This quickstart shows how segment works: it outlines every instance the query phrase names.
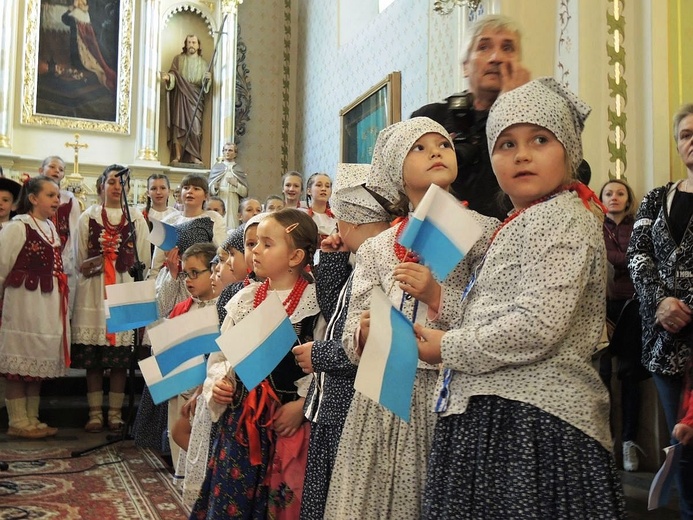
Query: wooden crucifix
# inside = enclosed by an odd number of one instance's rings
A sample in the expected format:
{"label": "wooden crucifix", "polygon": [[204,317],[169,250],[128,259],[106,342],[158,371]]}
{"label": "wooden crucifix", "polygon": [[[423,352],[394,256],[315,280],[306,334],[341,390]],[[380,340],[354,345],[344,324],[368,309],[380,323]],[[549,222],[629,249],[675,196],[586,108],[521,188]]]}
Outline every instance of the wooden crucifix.
{"label": "wooden crucifix", "polygon": [[80,137],[78,133],[74,134],[75,140],[76,141],[72,143],[68,142],[64,143],[66,147],[74,149],[74,160],[73,175],[79,175],[79,148],[88,148],[88,144],[84,143],[79,143],[79,137]]}

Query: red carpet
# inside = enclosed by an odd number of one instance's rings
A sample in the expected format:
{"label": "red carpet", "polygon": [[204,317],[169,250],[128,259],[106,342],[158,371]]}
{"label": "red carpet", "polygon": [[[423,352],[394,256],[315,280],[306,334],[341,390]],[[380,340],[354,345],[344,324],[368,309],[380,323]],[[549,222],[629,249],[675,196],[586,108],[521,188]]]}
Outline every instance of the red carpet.
{"label": "red carpet", "polygon": [[172,482],[171,476],[153,452],[134,447],[130,441],[117,445],[110,446],[80,458],[69,458],[70,451],[58,448],[46,448],[34,450],[0,450],[0,461],[9,462],[9,471],[0,472],[0,520],[24,518],[60,520],[84,519],[105,520],[135,519],[176,520],[188,518],[188,514],[179,497],[179,492]]}

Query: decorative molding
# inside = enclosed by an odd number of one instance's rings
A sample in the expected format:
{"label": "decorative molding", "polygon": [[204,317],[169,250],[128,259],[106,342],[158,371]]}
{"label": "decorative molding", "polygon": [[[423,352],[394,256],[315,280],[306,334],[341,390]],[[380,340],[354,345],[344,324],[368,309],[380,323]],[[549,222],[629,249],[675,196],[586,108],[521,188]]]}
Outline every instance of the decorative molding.
{"label": "decorative molding", "polygon": [[240,143],[241,139],[246,133],[246,125],[250,119],[251,101],[252,103],[251,90],[251,84],[249,76],[249,69],[246,63],[247,46],[241,37],[241,29],[238,25],[237,40],[236,64],[235,115],[235,129],[234,127],[235,142]]}
{"label": "decorative molding", "polygon": [[467,7],[471,13],[476,11],[481,3],[481,0],[434,0],[434,11],[439,14],[443,15],[447,15],[451,13],[454,7],[458,6],[463,7]]}
{"label": "decorative molding", "polygon": [[281,159],[282,171],[288,170],[289,125],[290,99],[290,66],[291,44],[291,0],[284,0],[284,40],[283,63],[282,86],[282,104],[281,139],[282,143],[281,148]]}
{"label": "decorative molding", "polygon": [[627,119],[625,108],[627,101],[627,84],[624,76],[625,72],[625,48],[623,44],[625,37],[625,19],[623,15],[626,0],[610,0],[606,13],[609,38],[607,42],[607,54],[609,59],[608,63],[614,69],[607,76],[610,97],[615,105],[607,107],[610,135],[607,139],[607,145],[611,163],[613,163],[615,168],[613,172],[609,168],[609,178],[625,179],[625,171],[627,167],[626,126]]}
{"label": "decorative molding", "polygon": [[557,42],[557,54],[555,75],[557,80],[565,87],[576,92],[578,91],[579,48],[579,24],[578,22],[579,10],[578,2],[569,0],[560,0],[558,7]]}
{"label": "decorative molding", "polygon": [[207,26],[209,35],[214,36],[214,32],[215,33],[212,21],[208,16],[208,14],[196,6],[188,4],[184,4],[182,5],[176,6],[166,12],[163,22],[164,27],[167,25],[172,17],[177,14],[186,11],[199,15],[204,21]]}
{"label": "decorative molding", "polygon": [[130,110],[132,78],[133,32],[134,24],[132,0],[124,0],[120,1],[118,46],[119,52],[117,78],[116,109],[115,120],[110,121],[41,114],[36,112],[39,60],[39,47],[42,13],[42,5],[40,0],[29,0],[26,7],[25,24],[24,69],[21,108],[21,123],[40,126],[53,126],[62,128],[125,134],[130,134]]}

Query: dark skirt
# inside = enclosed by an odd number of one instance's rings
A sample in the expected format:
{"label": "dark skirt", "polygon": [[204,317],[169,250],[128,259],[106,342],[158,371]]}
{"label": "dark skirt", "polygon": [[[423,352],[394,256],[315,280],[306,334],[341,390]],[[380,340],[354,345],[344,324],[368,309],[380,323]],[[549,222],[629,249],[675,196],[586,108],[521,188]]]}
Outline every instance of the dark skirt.
{"label": "dark skirt", "polygon": [[439,418],[436,424],[424,498],[423,519],[542,519],[553,518],[620,519],[626,516],[622,487],[612,454],[596,441],[571,425],[529,404],[493,396],[476,396],[471,398],[467,410],[462,414]]}
{"label": "dark skirt", "polygon": [[101,346],[78,344],[73,344],[71,348],[71,368],[84,369],[117,368],[129,369],[131,357],[131,347],[127,346]]}
{"label": "dark skirt", "polygon": [[265,479],[271,453],[271,445],[266,427],[258,427],[260,444],[261,464],[254,466],[249,463],[249,448],[236,440],[235,435],[243,409],[241,406],[234,409],[229,407],[220,418],[218,433],[213,441],[212,452],[202,488],[190,516],[190,520],[239,518],[258,520],[267,518],[268,504],[268,487]]}
{"label": "dark skirt", "polygon": [[164,401],[158,405],[154,403],[148,388],[145,386],[142,393],[133,427],[133,434],[135,445],[144,448],[149,448],[165,455],[170,454],[171,451],[168,438],[168,401]]}
{"label": "dark skirt", "polygon": [[321,424],[312,422],[308,453],[308,458],[300,514],[300,520],[321,520],[324,516],[324,511],[331,477],[339,445],[343,424]]}

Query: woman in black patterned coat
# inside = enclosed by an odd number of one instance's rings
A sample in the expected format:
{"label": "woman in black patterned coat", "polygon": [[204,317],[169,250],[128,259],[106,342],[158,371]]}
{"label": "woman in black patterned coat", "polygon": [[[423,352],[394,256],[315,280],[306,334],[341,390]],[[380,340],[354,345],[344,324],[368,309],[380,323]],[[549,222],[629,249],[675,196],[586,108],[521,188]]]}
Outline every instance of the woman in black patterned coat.
{"label": "woman in black patterned coat", "polygon": [[[665,413],[668,427],[671,432],[678,420],[686,364],[691,357],[693,306],[693,104],[683,105],[674,117],[674,133],[678,151],[687,169],[687,177],[684,181],[670,182],[649,192],[644,198],[638,211],[628,251],[629,268],[641,305],[643,344],[643,365],[652,373]],[[682,518],[693,518],[693,446],[684,446],[677,477]]]}

